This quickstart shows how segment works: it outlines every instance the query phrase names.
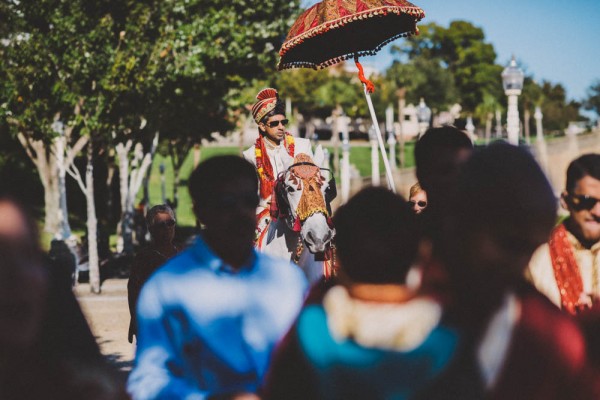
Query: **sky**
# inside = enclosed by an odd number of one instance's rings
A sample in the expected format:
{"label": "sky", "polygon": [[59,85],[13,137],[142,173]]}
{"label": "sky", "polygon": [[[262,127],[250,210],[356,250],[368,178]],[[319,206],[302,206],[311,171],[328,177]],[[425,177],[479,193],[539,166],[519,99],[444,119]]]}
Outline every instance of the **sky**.
{"label": "sky", "polygon": [[[414,0],[414,4],[422,8],[427,16],[419,24],[434,22],[447,28],[450,21],[460,19],[468,21],[483,29],[486,42],[493,44],[497,54],[496,63],[506,66],[513,54],[524,71],[538,82],[549,81],[555,84],[560,83],[565,87],[568,99],[579,100],[587,97],[586,91],[596,80],[600,81],[600,0],[573,0],[569,1],[549,0]],[[361,58],[362,63],[382,70],[391,64],[393,57],[389,52],[393,44],[388,44],[376,56]],[[301,3],[307,8],[317,2],[313,0],[305,0]],[[402,38],[393,43],[399,43]]]}

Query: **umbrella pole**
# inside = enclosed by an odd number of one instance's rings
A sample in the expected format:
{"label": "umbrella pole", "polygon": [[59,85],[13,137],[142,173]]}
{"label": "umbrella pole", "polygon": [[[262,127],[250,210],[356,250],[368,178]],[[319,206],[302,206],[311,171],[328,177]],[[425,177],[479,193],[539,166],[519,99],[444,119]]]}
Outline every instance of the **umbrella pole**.
{"label": "umbrella pole", "polygon": [[396,191],[392,174],[391,169],[385,148],[382,135],[379,126],[375,112],[370,94],[365,83],[363,83],[363,87],[369,109],[375,130],[376,134],[383,160],[386,172],[387,181],[390,189],[394,194]]}

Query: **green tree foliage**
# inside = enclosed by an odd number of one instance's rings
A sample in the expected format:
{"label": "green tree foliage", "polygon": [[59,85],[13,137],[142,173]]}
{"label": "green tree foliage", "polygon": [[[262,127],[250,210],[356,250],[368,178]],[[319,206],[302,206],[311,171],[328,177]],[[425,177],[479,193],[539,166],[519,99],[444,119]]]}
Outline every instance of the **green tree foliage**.
{"label": "green tree foliage", "polygon": [[316,117],[324,118],[330,116],[333,111],[339,104],[347,115],[354,117],[369,115],[362,90],[362,85],[355,75],[345,70],[342,63],[323,70],[301,69],[284,70],[278,73],[273,82],[283,96],[293,99],[294,107],[307,118]]}
{"label": "green tree foliage", "polygon": [[245,0],[222,2],[214,0],[128,0],[124,1],[108,0],[21,0],[3,3],[0,7],[2,45],[0,69],[1,117],[10,117],[12,132],[26,132],[29,136],[49,140],[55,135],[50,126],[58,115],[74,131],[75,135],[93,135],[101,153],[112,141],[134,136],[149,140],[157,130],[173,143],[186,143],[182,148],[216,130],[225,131],[231,126],[227,112],[241,89],[249,85],[252,78],[263,78],[274,72],[278,50],[298,8],[298,1],[269,0],[257,7]]}
{"label": "green tree foliage", "polygon": [[454,78],[451,72],[447,69],[443,67],[440,59],[430,58],[423,55],[418,55],[411,59],[406,64],[395,60],[386,73],[387,80],[393,87],[402,87],[406,88],[406,98],[408,103],[418,104],[421,97],[425,98],[428,106],[439,111],[447,109],[448,107],[457,102],[458,94],[454,82]]}
{"label": "green tree foliage", "polygon": [[[426,85],[420,85],[407,86],[407,98],[416,97],[426,97],[427,103],[445,105],[459,101],[464,111],[473,112],[488,94],[500,100],[502,94],[501,77],[502,67],[495,64],[496,55],[493,45],[485,42],[485,37],[482,29],[466,21],[452,21],[448,28],[432,23],[420,26],[420,34],[406,39],[401,45],[395,47],[394,51],[400,56],[400,61],[407,61],[404,73],[408,80],[434,81],[443,86],[439,86],[438,91],[446,91],[448,97],[454,99],[449,101],[444,99],[444,95],[432,93],[431,88]],[[410,94],[417,90],[423,90],[422,94]],[[415,78],[407,73],[413,72]],[[396,70],[403,68],[396,66]]]}
{"label": "green tree foliage", "polygon": [[544,130],[549,131],[553,131],[560,134],[567,126],[569,121],[585,120],[579,113],[581,103],[574,101],[567,101],[566,96],[566,92],[564,88],[561,84],[555,84],[545,81],[541,84],[542,100],[541,104],[544,124]]}

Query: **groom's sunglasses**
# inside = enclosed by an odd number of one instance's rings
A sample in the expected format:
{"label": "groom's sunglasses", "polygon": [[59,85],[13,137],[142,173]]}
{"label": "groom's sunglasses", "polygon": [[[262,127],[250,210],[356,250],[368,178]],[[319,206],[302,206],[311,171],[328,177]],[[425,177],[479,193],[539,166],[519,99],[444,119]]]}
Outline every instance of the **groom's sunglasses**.
{"label": "groom's sunglasses", "polygon": [[287,119],[283,119],[283,120],[267,122],[266,125],[270,127],[270,128],[274,128],[278,126],[280,123],[285,127],[289,122],[289,120]]}
{"label": "groom's sunglasses", "polygon": [[581,195],[569,194],[568,197],[569,201],[573,208],[577,210],[589,210],[593,209],[600,200],[594,197],[585,195]]}

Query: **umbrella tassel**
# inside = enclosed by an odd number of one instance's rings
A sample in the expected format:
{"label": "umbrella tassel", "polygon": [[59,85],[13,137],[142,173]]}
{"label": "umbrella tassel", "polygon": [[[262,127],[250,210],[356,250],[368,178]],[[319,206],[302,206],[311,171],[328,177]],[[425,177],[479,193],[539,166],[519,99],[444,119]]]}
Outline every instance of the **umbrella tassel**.
{"label": "umbrella tassel", "polygon": [[364,74],[364,70],[357,57],[355,59],[355,63],[359,71],[358,75],[361,82],[366,86],[368,93],[372,93],[375,91],[375,87],[373,83],[368,79],[366,78]]}

